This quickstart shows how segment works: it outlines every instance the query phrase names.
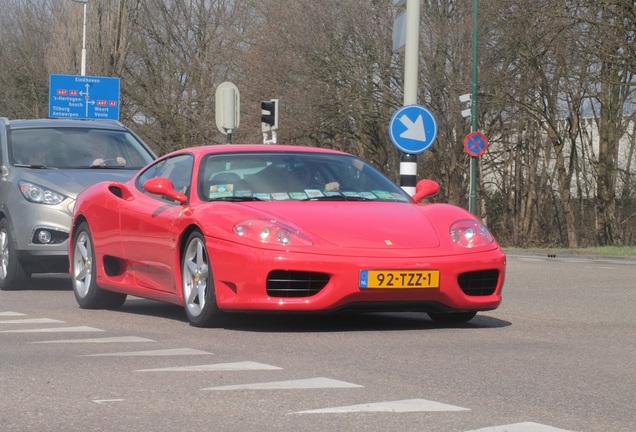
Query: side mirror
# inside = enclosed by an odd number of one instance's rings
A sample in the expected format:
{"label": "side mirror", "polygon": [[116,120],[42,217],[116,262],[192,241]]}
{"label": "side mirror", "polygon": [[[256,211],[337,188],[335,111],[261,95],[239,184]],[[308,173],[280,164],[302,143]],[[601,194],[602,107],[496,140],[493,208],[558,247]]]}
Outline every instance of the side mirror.
{"label": "side mirror", "polygon": [[147,192],[174,200],[182,204],[186,202],[188,198],[186,195],[175,190],[172,182],[170,179],[162,177],[156,177],[151,179],[144,183],[143,187]]}
{"label": "side mirror", "polygon": [[416,192],[412,197],[414,201],[418,202],[422,199],[433,196],[439,192],[440,188],[439,184],[433,180],[427,179],[423,179],[417,183],[416,188]]}

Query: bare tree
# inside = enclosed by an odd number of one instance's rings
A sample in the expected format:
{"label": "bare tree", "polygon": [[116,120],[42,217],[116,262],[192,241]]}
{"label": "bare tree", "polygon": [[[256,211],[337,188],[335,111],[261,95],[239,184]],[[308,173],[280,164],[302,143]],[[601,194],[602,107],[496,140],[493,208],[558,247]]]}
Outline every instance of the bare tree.
{"label": "bare tree", "polygon": [[249,2],[239,2],[228,0],[144,0],[138,15],[137,29],[123,75],[126,79],[124,90],[130,99],[131,107],[137,119],[147,125],[141,128],[148,138],[163,152],[186,146],[224,141],[215,125],[215,89],[221,82],[241,76],[235,66],[237,54],[243,46],[242,36],[246,23],[241,20],[248,18]]}
{"label": "bare tree", "polygon": [[[241,125],[233,134],[234,142],[261,142],[260,101],[273,98],[280,99],[279,142],[337,148],[365,157],[397,181],[400,153],[387,138],[390,116],[403,104],[403,54],[392,52],[392,27],[397,11],[393,0],[133,0],[89,0],[87,20],[88,74],[121,77],[122,120],[138,131],[160,153],[189,145],[223,143],[227,140],[215,126],[215,88],[223,81],[233,81],[241,92]],[[633,80],[636,69],[636,11],[632,0],[491,0],[479,3],[479,72],[478,125],[491,141],[489,151],[479,159],[478,196],[482,215],[504,244],[590,245],[632,243],[636,238],[636,194],[633,190],[636,160],[636,87]],[[438,138],[430,149],[417,157],[420,174],[441,181],[440,199],[466,206],[469,182],[469,160],[462,143],[471,126],[462,116],[458,95],[469,92],[472,76],[472,3],[458,0],[425,0],[421,4],[419,103],[430,108],[438,122]],[[69,0],[5,0],[0,18],[0,114],[12,117],[46,117],[50,73],[77,74],[80,69],[82,6]]]}
{"label": "bare tree", "polygon": [[0,113],[12,117],[43,117],[47,116],[48,90],[48,71],[44,61],[47,47],[54,29],[46,23],[51,21],[53,1],[45,0],[4,0],[0,17]]}

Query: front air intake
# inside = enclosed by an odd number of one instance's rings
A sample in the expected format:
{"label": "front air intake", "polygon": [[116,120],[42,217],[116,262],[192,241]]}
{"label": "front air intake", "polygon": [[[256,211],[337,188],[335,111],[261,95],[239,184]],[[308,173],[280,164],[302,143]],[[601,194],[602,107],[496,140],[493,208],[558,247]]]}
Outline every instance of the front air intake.
{"label": "front air intake", "polygon": [[272,297],[294,298],[299,297],[307,297],[315,295],[323,289],[329,281],[329,275],[323,273],[303,271],[275,270],[269,273],[266,286],[267,294]]}
{"label": "front air intake", "polygon": [[495,291],[497,286],[499,275],[499,270],[483,270],[481,271],[476,271],[463,273],[458,276],[458,282],[462,290],[466,295],[475,296],[485,296],[493,294]]}

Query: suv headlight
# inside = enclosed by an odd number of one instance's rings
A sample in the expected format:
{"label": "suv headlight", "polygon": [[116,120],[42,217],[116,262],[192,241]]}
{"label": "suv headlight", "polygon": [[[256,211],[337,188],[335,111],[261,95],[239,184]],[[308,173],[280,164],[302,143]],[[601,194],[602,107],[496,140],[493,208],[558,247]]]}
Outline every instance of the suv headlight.
{"label": "suv headlight", "polygon": [[36,184],[24,181],[20,181],[18,182],[21,193],[29,201],[35,203],[51,205],[56,205],[62,202],[67,197],[54,191]]}

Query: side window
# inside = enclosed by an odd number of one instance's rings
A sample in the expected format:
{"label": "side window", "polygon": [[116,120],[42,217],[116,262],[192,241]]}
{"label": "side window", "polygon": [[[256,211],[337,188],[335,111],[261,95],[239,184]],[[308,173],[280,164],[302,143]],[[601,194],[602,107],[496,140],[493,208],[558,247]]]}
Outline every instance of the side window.
{"label": "side window", "polygon": [[[151,178],[161,177],[171,179],[175,189],[190,196],[191,189],[192,169],[194,161],[193,156],[189,154],[184,154],[165,159],[152,165],[138,177],[137,186],[140,190],[143,190],[143,184]],[[145,192],[146,194],[154,196],[156,195]]]}

